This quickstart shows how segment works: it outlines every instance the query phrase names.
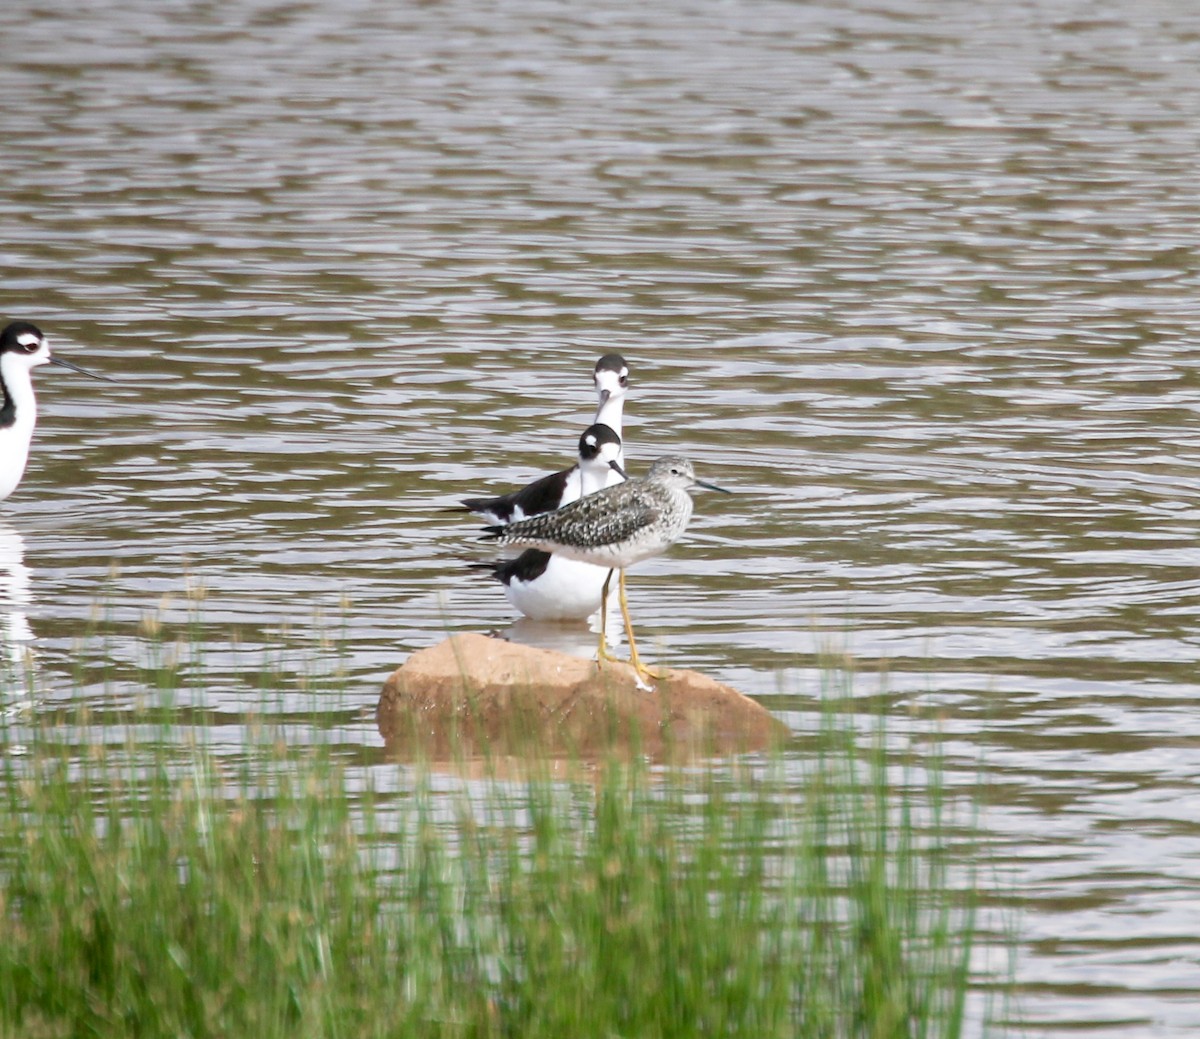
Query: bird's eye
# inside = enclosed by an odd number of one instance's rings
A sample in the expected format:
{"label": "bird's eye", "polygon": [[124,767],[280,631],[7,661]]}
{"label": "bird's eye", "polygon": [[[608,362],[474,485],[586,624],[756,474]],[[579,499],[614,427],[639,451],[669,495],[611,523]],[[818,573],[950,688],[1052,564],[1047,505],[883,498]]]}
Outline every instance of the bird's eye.
{"label": "bird's eye", "polygon": [[40,340],[34,337],[22,337],[17,340],[17,344],[23,353],[30,354],[36,352],[40,345]]}
{"label": "bird's eye", "polygon": [[619,377],[619,384],[623,387],[628,387],[628,375],[623,373]]}

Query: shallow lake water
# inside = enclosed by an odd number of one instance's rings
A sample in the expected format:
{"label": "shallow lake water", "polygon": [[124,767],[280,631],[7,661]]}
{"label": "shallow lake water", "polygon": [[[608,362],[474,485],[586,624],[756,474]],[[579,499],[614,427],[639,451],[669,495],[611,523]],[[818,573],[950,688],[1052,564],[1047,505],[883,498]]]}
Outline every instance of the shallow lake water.
{"label": "shallow lake water", "polygon": [[177,724],[236,750],[253,715],[311,707],[312,695],[263,693],[263,676],[343,673],[347,694],[293,737],[335,739],[366,774],[393,773],[372,720],[380,684],[408,653],[460,630],[508,631],[515,618],[499,590],[464,565],[489,556],[471,519],[445,510],[460,497],[508,488],[567,462],[594,406],[589,370],[600,353],[620,351],[633,369],[625,430],[630,467],[679,451],[734,496],[703,495],[685,541],[630,573],[631,607],[648,656],[710,672],[760,698],[799,732],[812,725],[830,657],[853,657],[865,714],[883,701],[898,739],[944,733],[950,782],[973,791],[982,769],[998,914],[1016,921],[1017,1012],[1029,1036],[1192,1036],[1200,1026],[1200,312],[1196,164],[1200,138],[1200,14],[1178,4],[1049,0],[999,5],[921,0],[576,6],[557,2],[403,4],[18,0],[2,8],[0,219],[5,230],[0,313],[39,322],[61,355],[117,379],[112,385],[39,369],[40,426],[25,483],[0,509],[0,596],[9,655],[33,649],[33,684],[5,694],[34,712],[84,707],[116,724],[148,696],[139,669],[160,653],[203,675],[176,693]]}

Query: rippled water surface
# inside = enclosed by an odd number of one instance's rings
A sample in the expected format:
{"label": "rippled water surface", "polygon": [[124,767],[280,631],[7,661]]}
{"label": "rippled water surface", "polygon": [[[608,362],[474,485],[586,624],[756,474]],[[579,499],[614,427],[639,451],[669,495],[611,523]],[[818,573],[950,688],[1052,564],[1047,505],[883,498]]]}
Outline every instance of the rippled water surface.
{"label": "rippled water surface", "polygon": [[0,9],[2,314],[37,320],[62,355],[117,378],[113,385],[39,369],[41,424],[26,481],[0,514],[5,634],[12,653],[35,647],[35,710],[82,704],[120,716],[141,695],[136,673],[158,638],[199,640],[205,677],[180,694],[181,720],[235,744],[249,715],[290,706],[261,691],[261,673],[346,670],[352,703],[325,724],[368,768],[387,769],[371,716],[381,680],[410,652],[457,630],[506,629],[515,619],[501,594],[463,565],[486,556],[470,521],[444,510],[461,496],[510,486],[565,463],[592,411],[591,363],[618,350],[634,370],[625,426],[632,468],[679,450],[736,497],[702,497],[686,541],[631,573],[632,610],[650,655],[706,670],[758,696],[800,731],[810,724],[829,649],[857,657],[864,702],[887,702],[898,733],[946,732],[951,780],[970,788],[984,766],[1000,908],[1018,905],[1017,1009],[1031,1035],[1193,1036],[1200,1027],[1200,424],[1198,197],[1200,14],[1179,3],[1052,0],[1007,4],[937,2],[572,4],[557,2],[319,3],[16,0]]}

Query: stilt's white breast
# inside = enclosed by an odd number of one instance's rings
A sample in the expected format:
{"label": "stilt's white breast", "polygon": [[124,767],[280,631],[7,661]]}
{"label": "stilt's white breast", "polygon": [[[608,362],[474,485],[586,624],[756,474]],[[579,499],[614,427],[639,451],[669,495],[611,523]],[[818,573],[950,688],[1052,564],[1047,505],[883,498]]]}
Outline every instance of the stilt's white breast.
{"label": "stilt's white breast", "polygon": [[603,584],[608,574],[608,569],[568,559],[556,554],[551,556],[544,571],[535,580],[527,582],[514,577],[505,584],[505,595],[509,602],[525,616],[541,621],[584,620],[600,609]]}
{"label": "stilt's white breast", "polygon": [[36,421],[36,401],[31,378],[31,368],[27,358],[6,352],[0,355],[0,375],[14,411],[12,424],[0,427],[0,501],[10,496],[20,483],[27,464],[30,444]]}

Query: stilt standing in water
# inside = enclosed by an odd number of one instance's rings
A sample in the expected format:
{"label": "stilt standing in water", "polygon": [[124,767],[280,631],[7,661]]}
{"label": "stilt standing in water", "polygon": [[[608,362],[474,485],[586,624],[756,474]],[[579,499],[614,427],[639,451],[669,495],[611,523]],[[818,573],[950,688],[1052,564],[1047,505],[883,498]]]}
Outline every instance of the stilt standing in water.
{"label": "stilt standing in water", "polygon": [[47,339],[36,325],[23,321],[9,323],[0,333],[0,448],[0,501],[15,492],[24,474],[36,421],[36,399],[32,382],[32,369],[38,366],[49,364],[69,369],[97,379],[112,381],[106,377],[89,371],[59,357],[52,356]]}

